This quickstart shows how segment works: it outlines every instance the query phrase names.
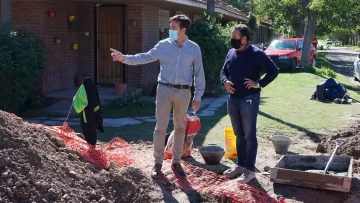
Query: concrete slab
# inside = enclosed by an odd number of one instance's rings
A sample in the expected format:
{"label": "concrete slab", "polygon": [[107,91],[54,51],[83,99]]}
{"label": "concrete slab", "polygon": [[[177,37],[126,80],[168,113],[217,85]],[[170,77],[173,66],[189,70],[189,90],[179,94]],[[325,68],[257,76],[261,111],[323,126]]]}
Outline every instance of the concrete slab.
{"label": "concrete slab", "polygon": [[155,117],[151,116],[145,116],[143,117],[132,117],[135,119],[139,120],[152,119]]}
{"label": "concrete slab", "polygon": [[[57,121],[65,121],[66,119],[66,117],[53,117],[55,118],[51,118],[50,120]],[[68,120],[69,120],[69,119],[68,118]]]}
{"label": "concrete slab", "polygon": [[46,120],[45,122],[44,120],[42,124],[50,126],[60,126],[64,123],[60,121],[58,121]]}
{"label": "concrete slab", "polygon": [[113,119],[109,119],[105,118],[103,121],[104,126],[109,127],[118,127],[124,125],[135,125],[140,124],[143,122],[132,118],[125,118]]}
{"label": "concrete slab", "polygon": [[[63,100],[63,101],[58,102],[45,108],[40,110],[40,113],[47,116],[52,117],[66,117],[72,105],[72,101]],[[75,110],[72,107],[71,113],[72,115],[76,114]]]}
{"label": "concrete slab", "polygon": [[80,122],[69,121],[71,122],[67,122],[68,126],[79,126],[80,124]]}
{"label": "concrete slab", "polygon": [[[114,100],[115,100],[122,97],[123,96],[117,96],[115,93],[115,88],[112,86],[106,86],[98,85],[97,88],[99,95],[100,103],[103,104],[107,104]],[[49,98],[61,100],[65,100],[72,101],[73,98],[76,94],[78,90],[77,86],[72,88],[66,89],[52,93],[45,95],[45,96]]]}
{"label": "concrete slab", "polygon": [[36,117],[31,119],[35,120],[48,120],[52,118],[49,117]]}
{"label": "concrete slab", "polygon": [[42,120],[26,120],[26,122],[33,124],[41,124],[42,122]]}
{"label": "concrete slab", "polygon": [[145,122],[153,122],[151,123],[156,122],[156,119],[154,118],[150,118],[148,119],[144,119]]}
{"label": "concrete slab", "polygon": [[196,115],[200,116],[211,116],[215,115],[215,111],[212,111],[204,110],[202,111]]}

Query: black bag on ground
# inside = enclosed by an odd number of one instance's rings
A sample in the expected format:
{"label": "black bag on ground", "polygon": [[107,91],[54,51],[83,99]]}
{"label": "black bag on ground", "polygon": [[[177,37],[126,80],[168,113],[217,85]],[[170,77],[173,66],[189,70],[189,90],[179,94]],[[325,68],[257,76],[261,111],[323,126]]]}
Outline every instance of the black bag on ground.
{"label": "black bag on ground", "polygon": [[311,99],[324,100],[329,100],[333,101],[338,98],[342,99],[345,95],[347,91],[345,87],[339,83],[333,78],[329,78],[322,83],[318,85],[317,85],[316,89],[311,98]]}

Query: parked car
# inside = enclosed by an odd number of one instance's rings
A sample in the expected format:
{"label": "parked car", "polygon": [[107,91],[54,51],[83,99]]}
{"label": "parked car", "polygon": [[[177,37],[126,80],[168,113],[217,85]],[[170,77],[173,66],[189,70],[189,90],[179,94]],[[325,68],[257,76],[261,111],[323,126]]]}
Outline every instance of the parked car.
{"label": "parked car", "polygon": [[360,81],[360,53],[359,53],[354,63],[354,80],[359,81]]}
{"label": "parked car", "polygon": [[332,44],[336,45],[337,44],[341,42],[338,40],[331,39],[327,39],[326,42],[326,44]]}
{"label": "parked car", "polygon": [[[272,41],[265,51],[265,52],[274,62],[280,69],[288,69],[292,71],[295,71],[296,67],[300,62],[301,54],[301,50],[303,42],[303,38],[283,38],[285,39],[281,39]],[[310,64],[315,65],[316,65],[316,51],[315,47],[311,44],[310,55]]]}

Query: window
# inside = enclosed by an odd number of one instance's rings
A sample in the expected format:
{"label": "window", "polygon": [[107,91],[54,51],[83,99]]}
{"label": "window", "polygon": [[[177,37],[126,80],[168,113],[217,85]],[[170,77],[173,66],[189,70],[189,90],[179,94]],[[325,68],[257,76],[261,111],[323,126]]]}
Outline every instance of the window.
{"label": "window", "polygon": [[170,13],[169,11],[161,10],[159,12],[159,24],[160,28],[169,28],[169,26],[170,22],[169,24]]}
{"label": "window", "polygon": [[299,40],[298,43],[298,49],[301,49],[302,47],[302,40]]}
{"label": "window", "polygon": [[274,40],[269,46],[267,49],[268,50],[295,50],[296,48],[296,41],[292,40]]}

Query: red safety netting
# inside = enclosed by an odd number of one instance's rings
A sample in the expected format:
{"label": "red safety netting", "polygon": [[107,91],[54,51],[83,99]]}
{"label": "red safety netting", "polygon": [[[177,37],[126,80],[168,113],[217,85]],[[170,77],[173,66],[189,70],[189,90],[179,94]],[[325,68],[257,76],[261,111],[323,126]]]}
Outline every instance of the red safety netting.
{"label": "red safety netting", "polygon": [[[159,178],[165,182],[175,186],[183,190],[191,190],[196,191],[205,196],[213,198],[215,197],[218,201],[222,202],[245,203],[279,203],[279,201],[273,198],[266,193],[258,190],[246,184],[241,184],[234,180],[230,180],[223,176],[207,170],[203,168],[198,167],[186,162],[187,161],[182,161],[183,167],[187,175],[186,178],[175,175],[171,168],[171,160],[164,160],[162,169],[163,175]],[[149,173],[153,165],[151,163],[140,160],[135,161],[137,167],[138,167],[146,173]]]}
{"label": "red safety netting", "polygon": [[125,166],[130,164],[134,161],[131,157],[131,153],[132,149],[130,145],[125,141],[117,137],[113,139],[108,143],[98,145],[95,147],[89,144],[84,140],[77,136],[74,131],[66,123],[62,126],[48,126],[37,124],[33,124],[47,131],[52,132],[59,136],[65,143],[69,148],[80,153],[86,160],[101,168],[107,168],[112,160],[118,166]]}
{"label": "red safety netting", "polygon": [[[185,178],[177,176],[174,173],[171,169],[171,160],[164,160],[162,169],[163,173],[162,177],[160,179],[177,187],[184,190],[192,190],[201,193],[202,195],[214,198],[221,202],[248,203],[277,203],[280,202],[266,194],[246,184],[237,183],[236,180],[228,180],[226,177],[193,165],[184,161],[182,163],[187,175]],[[94,147],[86,143],[86,141],[75,135],[75,132],[65,124],[62,126],[49,126],[34,124],[36,126],[43,129],[57,134],[65,143],[69,148],[78,152],[87,160],[99,167],[105,168],[109,166],[110,161],[114,161],[118,166],[130,165],[140,169],[146,173],[149,173],[153,165],[153,159],[152,154],[142,154],[142,156],[136,156],[137,151],[126,142],[119,138],[115,138],[108,143],[99,145],[94,148]]]}

